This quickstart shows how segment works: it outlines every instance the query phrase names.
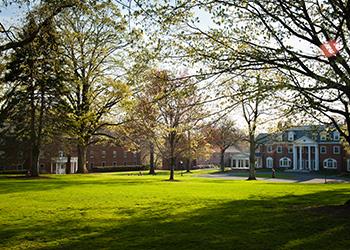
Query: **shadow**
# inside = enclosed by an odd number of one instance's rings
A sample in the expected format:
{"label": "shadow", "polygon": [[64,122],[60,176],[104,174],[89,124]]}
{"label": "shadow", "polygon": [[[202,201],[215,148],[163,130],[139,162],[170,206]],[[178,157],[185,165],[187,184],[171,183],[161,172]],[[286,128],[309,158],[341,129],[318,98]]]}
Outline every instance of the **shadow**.
{"label": "shadow", "polygon": [[[350,190],[345,189],[330,191],[325,191],[304,195],[289,195],[276,198],[253,196],[248,200],[233,200],[229,201],[211,200],[205,201],[206,206],[195,209],[183,209],[184,203],[177,201],[166,201],[152,205],[141,212],[137,207],[120,209],[115,210],[117,216],[107,219],[87,217],[79,211],[69,220],[54,220],[34,221],[30,224],[24,226],[16,225],[0,228],[0,238],[4,240],[0,245],[8,246],[14,241],[23,242],[32,249],[162,249],[263,249],[348,249],[350,242],[349,238],[350,226],[350,214],[343,212],[336,213],[338,205],[343,203],[349,198]],[[173,212],[181,208],[183,212]],[[168,202],[172,202],[170,208]]]}
{"label": "shadow", "polygon": [[75,186],[87,185],[87,186],[110,185],[111,187],[115,186],[126,185],[138,185],[148,183],[155,183],[162,180],[153,179],[149,176],[140,176],[140,178],[135,178],[135,176],[124,176],[120,178],[116,179],[113,175],[108,176],[108,175],[101,176],[101,174],[89,174],[85,175],[67,175],[62,178],[59,175],[45,176],[38,178],[0,178],[0,194],[5,194],[26,192],[31,191],[31,192],[65,188]]}

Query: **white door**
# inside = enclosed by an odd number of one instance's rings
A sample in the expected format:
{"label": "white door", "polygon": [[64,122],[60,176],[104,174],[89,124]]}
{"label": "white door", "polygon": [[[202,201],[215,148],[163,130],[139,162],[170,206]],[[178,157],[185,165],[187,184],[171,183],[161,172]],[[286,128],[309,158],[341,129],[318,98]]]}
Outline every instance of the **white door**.
{"label": "white door", "polygon": [[273,166],[273,159],[270,157],[269,156],[266,160],[266,164],[267,168],[272,168]]}

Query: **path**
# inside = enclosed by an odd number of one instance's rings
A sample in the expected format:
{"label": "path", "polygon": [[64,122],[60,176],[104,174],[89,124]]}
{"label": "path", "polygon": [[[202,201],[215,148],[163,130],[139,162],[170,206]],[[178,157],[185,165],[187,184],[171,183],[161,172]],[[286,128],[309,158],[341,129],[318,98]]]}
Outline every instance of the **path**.
{"label": "path", "polygon": [[[257,180],[276,182],[293,183],[325,183],[325,179],[320,177],[320,175],[304,174],[296,174],[292,177],[287,179],[279,178],[275,178],[257,177]],[[247,176],[234,176],[234,174],[230,173],[228,174],[207,174],[197,175],[197,177],[212,178],[217,178],[229,180],[247,180]],[[327,177],[327,183],[350,183],[350,179],[347,179],[339,177],[333,176],[329,176],[331,177]]]}

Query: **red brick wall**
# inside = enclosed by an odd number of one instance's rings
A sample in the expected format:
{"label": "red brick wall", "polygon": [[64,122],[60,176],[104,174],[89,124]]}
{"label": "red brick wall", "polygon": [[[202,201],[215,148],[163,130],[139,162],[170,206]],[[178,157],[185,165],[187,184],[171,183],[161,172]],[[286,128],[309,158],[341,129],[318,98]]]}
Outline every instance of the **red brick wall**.
{"label": "red brick wall", "polygon": [[[323,169],[323,161],[326,159],[331,158],[337,161],[337,169],[340,171],[346,171],[346,159],[344,150],[341,144],[319,144],[319,159],[320,169]],[[288,145],[286,144],[272,144],[273,149],[271,153],[267,152],[267,149],[269,145],[261,145],[260,147],[260,151],[262,159],[262,166],[266,168],[266,158],[268,157],[272,157],[273,159],[273,166],[276,168],[280,167],[279,166],[279,162],[281,158],[286,157],[290,158],[293,162],[293,155],[292,153],[288,153]],[[333,151],[333,147],[336,146],[340,146],[340,153],[338,154],[334,154]],[[326,148],[326,152],[325,154],[321,154],[320,150],[321,146],[325,146]],[[305,147],[303,150],[303,158],[307,160],[307,150]],[[277,153],[277,146],[282,146],[282,153]],[[314,153],[312,150],[312,159],[314,159]]]}

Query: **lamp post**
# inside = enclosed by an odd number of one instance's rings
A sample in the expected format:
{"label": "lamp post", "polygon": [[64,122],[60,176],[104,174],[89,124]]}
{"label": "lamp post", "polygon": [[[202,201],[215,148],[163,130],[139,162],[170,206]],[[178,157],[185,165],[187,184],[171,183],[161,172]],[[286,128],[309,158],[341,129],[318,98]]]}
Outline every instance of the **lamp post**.
{"label": "lamp post", "polygon": [[181,172],[181,176],[183,176],[183,161],[178,162],[180,163]]}

